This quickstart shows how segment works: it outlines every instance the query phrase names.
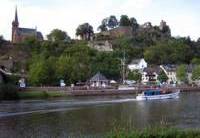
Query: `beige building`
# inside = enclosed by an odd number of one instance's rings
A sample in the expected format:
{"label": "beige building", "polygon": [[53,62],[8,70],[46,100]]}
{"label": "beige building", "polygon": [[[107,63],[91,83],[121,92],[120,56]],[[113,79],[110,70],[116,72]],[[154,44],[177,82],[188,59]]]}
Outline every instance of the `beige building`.
{"label": "beige building", "polygon": [[167,84],[168,83],[169,84],[173,84],[177,83],[176,71],[177,67],[176,65],[160,65],[160,68],[164,71],[168,78]]}

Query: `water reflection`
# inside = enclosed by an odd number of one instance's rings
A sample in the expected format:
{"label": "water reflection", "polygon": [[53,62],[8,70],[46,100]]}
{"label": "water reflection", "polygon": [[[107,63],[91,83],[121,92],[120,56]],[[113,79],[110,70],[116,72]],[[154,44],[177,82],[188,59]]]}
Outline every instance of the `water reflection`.
{"label": "water reflection", "polygon": [[172,100],[152,101],[141,101],[139,102],[134,100],[135,96],[124,96],[102,97],[85,97],[65,99],[51,100],[8,102],[4,102],[0,103],[0,136],[3,137],[51,137],[84,136],[93,136],[95,135],[100,136],[114,129],[114,127],[120,127],[124,128],[131,127],[141,128],[158,125],[166,125],[183,128],[200,128],[200,118],[199,114],[200,110],[200,102],[199,104],[200,93],[192,93],[188,94],[182,94],[179,99]]}

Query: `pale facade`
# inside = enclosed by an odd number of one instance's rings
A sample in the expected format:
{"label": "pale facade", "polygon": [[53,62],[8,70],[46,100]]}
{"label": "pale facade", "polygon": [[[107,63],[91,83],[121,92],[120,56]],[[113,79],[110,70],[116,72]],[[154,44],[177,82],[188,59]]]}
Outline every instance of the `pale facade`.
{"label": "pale facade", "polygon": [[142,69],[147,68],[148,64],[147,63],[144,59],[135,59],[137,60],[133,60],[128,66],[128,68],[130,71],[139,70],[144,70]]}

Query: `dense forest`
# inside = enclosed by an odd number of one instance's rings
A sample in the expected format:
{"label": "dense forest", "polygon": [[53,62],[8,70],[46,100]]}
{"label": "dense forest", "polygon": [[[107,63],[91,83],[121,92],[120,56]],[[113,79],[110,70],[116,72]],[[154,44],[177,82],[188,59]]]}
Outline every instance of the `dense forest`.
{"label": "dense forest", "polygon": [[[68,84],[87,81],[90,77],[99,71],[105,75],[108,79],[120,80],[121,76],[121,61],[125,52],[126,64],[130,63],[132,59],[143,58],[151,65],[170,64],[200,64],[200,39],[196,41],[191,40],[190,37],[172,37],[170,28],[163,20],[159,26],[154,26],[149,22],[142,25],[138,24],[136,18],[130,18],[126,15],[122,15],[119,22],[115,16],[111,16],[103,19],[98,29],[101,32],[109,31],[120,26],[128,26],[132,28],[132,35],[128,36],[122,36],[111,40],[113,47],[113,52],[100,52],[87,46],[89,41],[95,41],[95,34],[92,26],[88,23],[84,23],[77,27],[75,35],[80,36],[81,40],[74,40],[69,37],[66,31],[56,29],[52,30],[50,34],[47,35],[47,40],[39,41],[33,37],[28,38],[23,42],[19,44],[15,44],[13,49],[16,53],[20,51],[26,55],[27,55],[25,61],[17,60],[13,69],[14,72],[20,72],[23,68],[28,76],[28,84],[37,86],[46,85],[59,85],[59,80],[63,79]],[[9,44],[0,36],[0,49],[3,50]],[[16,59],[13,54],[13,53],[7,56],[12,56]],[[6,56],[2,54],[1,56]]]}

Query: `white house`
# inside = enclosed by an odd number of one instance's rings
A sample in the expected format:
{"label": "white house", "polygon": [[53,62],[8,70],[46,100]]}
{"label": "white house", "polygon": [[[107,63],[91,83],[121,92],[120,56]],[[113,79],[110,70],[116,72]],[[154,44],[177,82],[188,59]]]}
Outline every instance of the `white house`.
{"label": "white house", "polygon": [[161,71],[160,67],[147,67],[149,68],[144,68],[143,72],[142,73],[142,81],[141,81],[143,84],[154,83],[154,84],[158,82],[158,77],[161,72]]}
{"label": "white house", "polygon": [[177,83],[178,79],[177,81],[176,73],[177,67],[176,65],[160,65],[160,68],[164,71],[168,78],[168,79],[167,83],[169,84],[173,84],[172,83],[174,84]]}
{"label": "white house", "polygon": [[139,70],[144,70],[142,69],[147,68],[147,62],[143,59],[137,59],[133,60],[128,66],[128,68],[130,71]]}

